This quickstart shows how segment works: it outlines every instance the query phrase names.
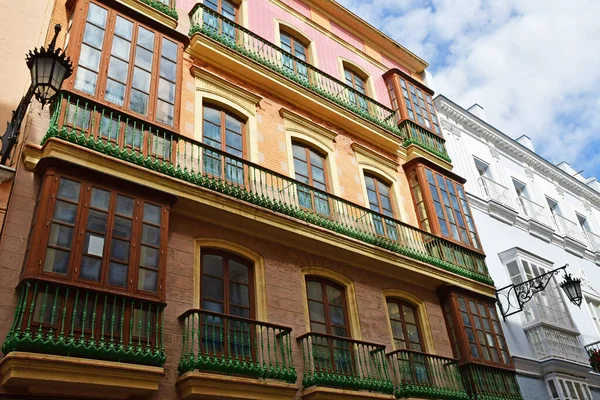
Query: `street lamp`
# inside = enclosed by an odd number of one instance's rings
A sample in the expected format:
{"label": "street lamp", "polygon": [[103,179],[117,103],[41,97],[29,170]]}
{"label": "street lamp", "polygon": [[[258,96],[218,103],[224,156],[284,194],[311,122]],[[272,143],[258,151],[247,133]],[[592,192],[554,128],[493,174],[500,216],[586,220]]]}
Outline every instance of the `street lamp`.
{"label": "street lamp", "polygon": [[21,100],[16,110],[13,111],[12,118],[8,125],[4,134],[1,138],[2,147],[0,151],[1,156],[0,165],[5,165],[13,147],[16,144],[22,121],[33,96],[42,104],[42,107],[47,104],[52,102],[58,93],[62,84],[73,72],[73,68],[70,60],[60,48],[55,49],[57,37],[61,29],[60,24],[56,24],[54,36],[47,49],[43,47],[30,51],[26,58],[26,64],[31,73],[31,84],[26,93]]}
{"label": "street lamp", "polygon": [[[581,306],[582,301],[581,280],[577,278],[572,278],[571,274],[566,273],[567,263],[565,265],[544,274],[535,277],[527,281],[517,284],[509,285],[496,291],[496,297],[502,315],[505,321],[506,317],[523,311],[523,306],[533,298],[534,294],[545,290],[553,275],[557,275],[561,269],[564,273],[564,280],[560,283],[560,287],[562,288],[570,302],[579,307]],[[512,299],[516,299],[517,304],[513,304]]]}

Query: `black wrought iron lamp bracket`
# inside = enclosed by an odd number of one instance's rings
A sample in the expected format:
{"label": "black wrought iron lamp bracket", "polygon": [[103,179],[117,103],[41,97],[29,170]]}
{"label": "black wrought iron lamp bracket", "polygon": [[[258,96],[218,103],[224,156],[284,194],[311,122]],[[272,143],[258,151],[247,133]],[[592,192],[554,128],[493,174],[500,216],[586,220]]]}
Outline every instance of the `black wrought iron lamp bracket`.
{"label": "black wrought iron lamp bracket", "polygon": [[[516,314],[524,310],[523,306],[531,300],[536,293],[543,291],[547,287],[553,276],[558,275],[561,270],[565,272],[565,278],[567,275],[566,270],[568,264],[565,265],[521,283],[506,286],[497,290],[495,295],[502,315],[505,321],[508,316]],[[516,299],[517,304],[513,304],[512,299]]]}

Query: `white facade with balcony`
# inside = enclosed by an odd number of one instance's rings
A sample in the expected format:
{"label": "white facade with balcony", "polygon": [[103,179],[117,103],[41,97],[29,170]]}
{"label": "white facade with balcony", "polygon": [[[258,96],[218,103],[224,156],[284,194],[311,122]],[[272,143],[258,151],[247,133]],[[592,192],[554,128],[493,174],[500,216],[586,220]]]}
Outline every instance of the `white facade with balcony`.
{"label": "white facade with balcony", "polygon": [[[466,187],[482,244],[487,256],[488,269],[498,288],[520,283],[566,264],[568,272],[581,279],[584,298],[581,309],[570,303],[559,286],[563,273],[556,275],[544,291],[534,295],[521,312],[507,317],[503,327],[519,377],[525,399],[600,399],[600,375],[590,369],[589,356],[584,346],[600,342],[600,184],[595,178],[585,179],[565,163],[554,165],[536,154],[528,137],[512,139],[484,121],[480,110],[469,112],[443,96],[438,96],[435,101],[448,151],[457,174],[467,179]],[[546,391],[541,395],[533,389],[532,382]]]}

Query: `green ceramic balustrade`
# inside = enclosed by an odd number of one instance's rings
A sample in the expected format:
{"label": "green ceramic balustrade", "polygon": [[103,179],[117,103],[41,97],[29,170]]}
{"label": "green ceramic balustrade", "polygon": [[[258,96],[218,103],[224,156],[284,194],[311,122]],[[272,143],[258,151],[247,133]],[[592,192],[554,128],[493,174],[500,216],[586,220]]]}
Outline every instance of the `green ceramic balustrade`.
{"label": "green ceramic balustrade", "polygon": [[457,360],[410,350],[397,350],[387,355],[392,374],[396,398],[404,398],[408,397],[451,400],[468,400],[469,396],[463,385],[461,375],[457,365]]}
{"label": "green ceramic balustrade", "polygon": [[391,109],[378,102],[341,81],[331,76],[289,53],[272,43],[209,8],[203,4],[197,4],[190,13],[191,22],[190,37],[197,33],[201,33],[299,84],[347,109],[357,115],[399,136],[400,132],[396,124],[396,113]]}
{"label": "green ceramic balustrade", "polygon": [[301,348],[304,367],[303,371],[302,384],[305,389],[314,386],[322,386],[353,390],[364,390],[389,394],[395,392],[389,373],[385,355],[385,346],[321,333],[309,332],[297,338]]}
{"label": "green ceramic balustrade", "polygon": [[516,377],[516,372],[487,366],[478,364],[465,364],[460,367],[465,387],[469,393],[472,400],[523,400]]}
{"label": "green ceramic balustrade", "polygon": [[140,0],[140,1],[170,17],[178,21],[178,14],[176,10],[176,0]]}
{"label": "green ceramic balustrade", "polygon": [[18,300],[13,322],[2,348],[4,354],[17,351],[59,355],[155,366],[162,366],[166,361],[162,338],[163,313],[164,305],[77,287],[35,280],[26,280],[18,286]]}
{"label": "green ceramic balustrade", "polygon": [[451,160],[446,150],[445,144],[445,140],[441,137],[429,131],[412,121],[407,119],[400,122],[399,127],[405,140],[404,140],[403,145],[407,147],[411,144],[414,144],[430,152],[444,160],[450,163]]}
{"label": "green ceramic balustrade", "polygon": [[267,379],[275,379],[291,383],[296,383],[297,375],[292,362],[291,328],[234,316],[203,310],[193,309],[186,312],[180,316],[183,326],[183,345],[181,357],[178,369],[181,374],[194,370],[215,372]]}
{"label": "green ceramic balustrade", "polygon": [[301,182],[191,139],[185,138],[117,111],[66,92],[54,106],[49,130],[42,144],[53,136],[185,181],[297,218],[333,231],[487,284],[493,284],[486,267],[485,256],[480,253],[345,200],[314,188]]}
{"label": "green ceramic balustrade", "polygon": [[600,341],[599,341],[592,343],[585,346],[585,350],[588,352],[591,367],[595,372],[600,373]]}

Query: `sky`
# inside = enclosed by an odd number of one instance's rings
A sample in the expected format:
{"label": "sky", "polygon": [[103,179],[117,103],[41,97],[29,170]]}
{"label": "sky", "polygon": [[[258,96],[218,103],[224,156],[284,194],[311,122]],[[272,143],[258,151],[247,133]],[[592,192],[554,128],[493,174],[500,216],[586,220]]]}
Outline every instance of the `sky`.
{"label": "sky", "polygon": [[595,176],[600,179],[600,0],[337,0],[343,5],[428,62],[430,71],[433,75],[436,94],[443,94],[466,109],[476,102],[485,109],[486,121],[514,139],[524,134],[531,138],[536,152],[552,162],[566,161],[585,177]]}

